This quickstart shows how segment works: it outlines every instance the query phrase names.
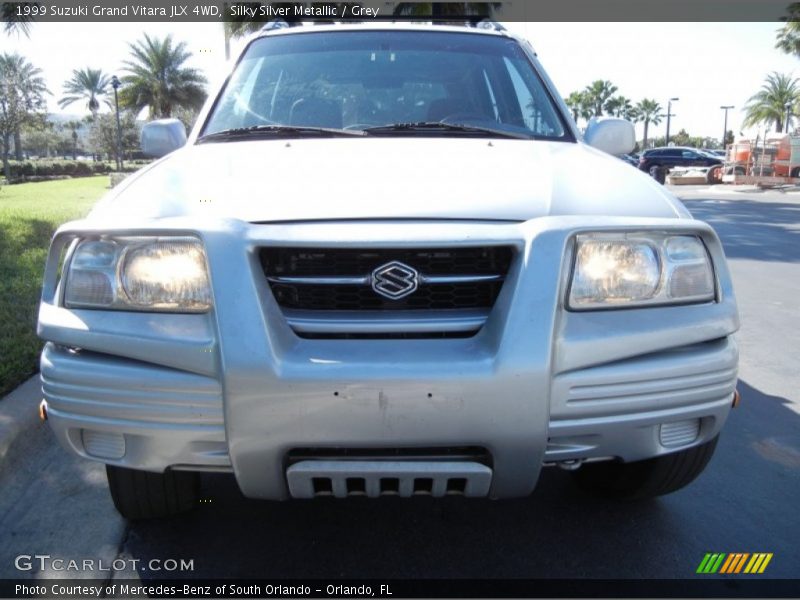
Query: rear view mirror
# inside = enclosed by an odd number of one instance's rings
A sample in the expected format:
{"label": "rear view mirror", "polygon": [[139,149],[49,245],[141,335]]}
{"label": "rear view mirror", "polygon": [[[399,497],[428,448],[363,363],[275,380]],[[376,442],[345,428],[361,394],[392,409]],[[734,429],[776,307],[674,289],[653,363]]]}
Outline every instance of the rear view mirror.
{"label": "rear view mirror", "polygon": [[591,146],[613,155],[627,154],[632,151],[635,146],[635,134],[633,124],[623,119],[607,117],[595,117],[590,120],[584,135],[585,142]]}
{"label": "rear view mirror", "polygon": [[141,133],[141,148],[143,153],[149,156],[159,158],[185,145],[187,137],[185,127],[182,122],[177,119],[161,119],[150,122],[143,126]]}

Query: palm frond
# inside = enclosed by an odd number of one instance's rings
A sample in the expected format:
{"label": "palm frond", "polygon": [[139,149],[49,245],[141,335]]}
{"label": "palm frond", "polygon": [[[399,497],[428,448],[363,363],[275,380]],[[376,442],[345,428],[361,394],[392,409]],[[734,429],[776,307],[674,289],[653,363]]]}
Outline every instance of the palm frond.
{"label": "palm frond", "polygon": [[121,79],[123,87],[120,91],[120,102],[124,107],[139,111],[148,106],[151,116],[157,118],[170,116],[174,107],[194,108],[202,104],[206,96],[205,87],[206,79],[198,70],[183,66],[192,55],[185,42],[174,43],[171,34],[162,39],[144,34],[143,39],[129,44],[130,58],[122,63],[126,73]]}
{"label": "palm frond", "polygon": [[34,17],[30,15],[30,11],[26,12],[18,10],[23,7],[31,8],[43,6],[38,2],[6,2],[4,1],[0,3],[0,18],[3,22],[3,27],[6,34],[21,34],[26,37],[30,37],[31,26],[34,21]]}

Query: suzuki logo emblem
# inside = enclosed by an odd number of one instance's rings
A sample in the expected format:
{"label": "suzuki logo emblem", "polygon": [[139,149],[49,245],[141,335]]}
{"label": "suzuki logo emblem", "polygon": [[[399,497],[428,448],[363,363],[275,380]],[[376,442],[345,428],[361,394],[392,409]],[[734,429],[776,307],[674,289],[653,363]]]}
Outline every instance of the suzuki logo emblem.
{"label": "suzuki logo emblem", "polygon": [[379,294],[387,298],[395,300],[408,296],[417,290],[419,279],[418,273],[414,268],[397,261],[393,261],[377,268],[372,272],[371,279],[371,284],[374,291]]}

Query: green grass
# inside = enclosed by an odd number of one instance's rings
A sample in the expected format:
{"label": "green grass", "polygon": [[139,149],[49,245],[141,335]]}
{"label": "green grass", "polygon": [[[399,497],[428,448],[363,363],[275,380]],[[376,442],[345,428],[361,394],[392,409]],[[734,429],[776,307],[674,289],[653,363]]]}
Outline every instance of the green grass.
{"label": "green grass", "polygon": [[83,217],[106,190],[109,180],[107,176],[101,176],[3,186],[0,190],[0,396],[11,390],[37,370],[42,343],[36,336],[35,329],[44,267],[51,237],[58,226],[68,221]]}

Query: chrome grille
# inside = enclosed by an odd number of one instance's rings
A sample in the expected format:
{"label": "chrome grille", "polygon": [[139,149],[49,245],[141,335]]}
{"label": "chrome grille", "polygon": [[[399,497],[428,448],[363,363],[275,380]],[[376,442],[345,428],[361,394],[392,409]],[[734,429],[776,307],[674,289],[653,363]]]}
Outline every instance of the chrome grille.
{"label": "chrome grille", "polygon": [[[261,252],[262,265],[278,304],[285,308],[310,310],[435,310],[481,308],[491,308],[500,290],[509,267],[512,253],[509,247],[469,247],[465,248],[419,249],[365,249],[263,248]],[[397,299],[390,299],[375,292],[371,285],[373,271],[385,264],[396,261],[408,265],[419,273],[419,286],[411,295]]]}
{"label": "chrome grille", "polygon": [[[513,249],[508,246],[482,246],[478,247],[432,248],[317,248],[265,247],[260,250],[261,264],[273,295],[296,333],[309,337],[368,337],[386,333],[394,336],[435,337],[452,332],[458,337],[474,334],[486,319],[499,294],[511,264]],[[398,265],[400,273],[387,273],[394,281],[380,281],[393,265]],[[402,290],[407,275],[410,279],[407,291]]]}

